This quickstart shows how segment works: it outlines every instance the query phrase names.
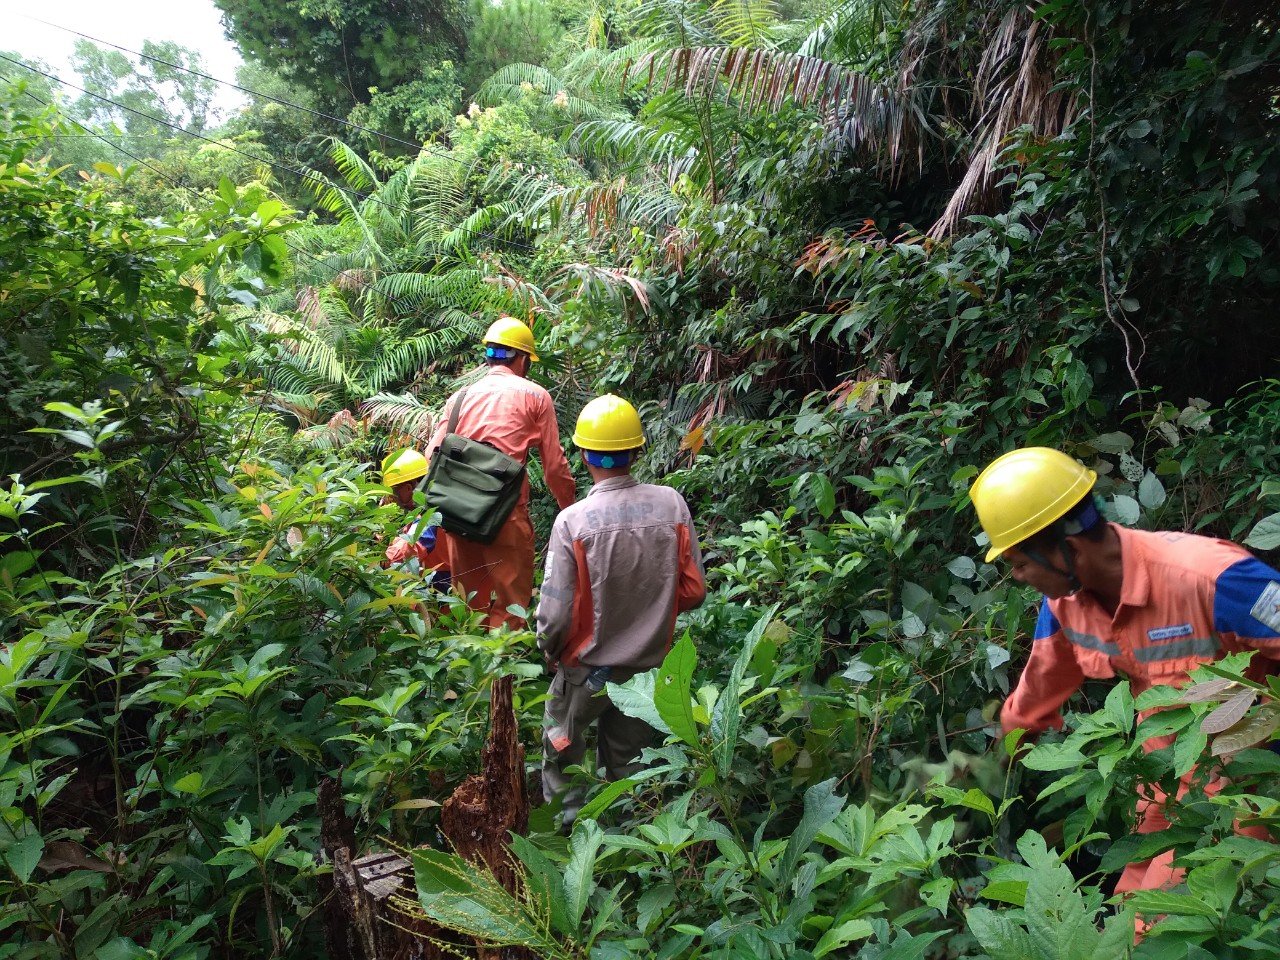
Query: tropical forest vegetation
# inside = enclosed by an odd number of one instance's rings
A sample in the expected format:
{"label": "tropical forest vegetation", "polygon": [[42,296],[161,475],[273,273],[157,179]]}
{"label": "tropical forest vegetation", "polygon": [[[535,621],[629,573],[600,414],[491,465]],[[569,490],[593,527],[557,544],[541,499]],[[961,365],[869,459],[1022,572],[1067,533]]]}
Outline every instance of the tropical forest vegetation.
{"label": "tropical forest vegetation", "polygon": [[[197,53],[158,36],[136,51],[80,37],[72,73],[0,48],[0,950],[0,959],[373,958],[396,925],[420,956],[1044,960],[1270,958],[1280,953],[1280,684],[1246,680],[1246,656],[1220,661],[1188,692],[1091,681],[1070,703],[1066,726],[1020,754],[995,722],[1029,649],[1039,598],[986,556],[967,490],[983,465],[1017,445],[1057,446],[1097,470],[1104,513],[1118,524],[1231,538],[1275,566],[1280,527],[1280,6],[1231,0],[492,0],[215,0],[246,63],[237,78],[209,76]],[[643,774],[610,784],[583,768],[590,799],[568,837],[546,804],[510,842],[516,885],[465,859],[441,830],[441,804],[483,764],[494,684],[508,681],[531,794],[535,796],[547,678],[529,630],[487,630],[462,599],[427,592],[417,574],[379,562],[405,515],[386,501],[378,466],[388,451],[427,443],[448,394],[478,370],[482,331],[503,314],[531,324],[581,496],[589,480],[567,437],[587,400],[614,391],[638,406],[649,440],[636,472],[688,499],[705,557],[709,592],[661,668],[608,689],[614,703],[662,731]],[[327,796],[348,825],[351,856],[396,851],[413,866],[400,892],[341,944],[330,919],[337,883],[322,809]],[[1201,770],[1160,834],[1133,832],[1138,784],[1173,782]],[[1187,874],[1176,888],[1112,897],[1123,867],[1171,848]],[[533,520],[541,549],[556,511],[533,463]],[[213,102],[233,78],[247,100],[228,117]],[[1270,828],[1275,841],[1235,834],[1238,822]],[[1173,747],[1143,752],[1154,734],[1175,734]]]}

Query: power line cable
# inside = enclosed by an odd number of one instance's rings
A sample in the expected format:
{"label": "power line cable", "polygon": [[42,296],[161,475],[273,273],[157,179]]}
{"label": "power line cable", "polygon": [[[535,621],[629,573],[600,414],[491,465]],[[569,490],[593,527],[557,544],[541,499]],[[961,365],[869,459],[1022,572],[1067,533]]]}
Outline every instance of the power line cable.
{"label": "power line cable", "polygon": [[[158,64],[187,73],[265,100],[373,135],[458,164],[469,169],[471,165],[447,153],[433,149],[426,144],[407,141],[388,133],[294,103],[290,101],[254,90],[157,57],[97,38],[74,29],[26,14],[19,14],[25,18],[44,25]],[[757,252],[756,256],[790,269],[795,269],[795,263],[782,260],[769,254]],[[479,235],[496,239],[483,232]],[[517,241],[506,241],[518,246]]]}
{"label": "power line cable", "polygon": [[[146,160],[129,151],[119,144],[92,130],[73,118],[65,117],[67,121],[86,132],[86,136],[91,136],[100,140],[117,151],[149,169],[159,177],[176,189],[182,189],[181,184],[173,177]],[[343,271],[335,271],[331,266],[309,251],[290,243],[286,235],[281,235],[281,239],[289,250],[295,254],[300,254],[314,261],[331,274],[329,279],[336,279]],[[413,311],[412,304],[406,309],[404,301],[378,290],[374,286],[356,278],[349,278],[363,288],[376,294],[406,313]],[[25,89],[23,93],[30,98],[47,107],[56,106]],[[27,313],[39,308],[54,298],[50,295],[26,310]],[[84,279],[89,279],[102,273],[107,268],[87,275]],[[15,86],[17,82],[9,78],[0,78]],[[95,251],[83,250],[81,252],[96,255]]]}
{"label": "power line cable", "polygon": [[381,131],[258,91],[204,73],[181,65],[91,36],[74,29],[57,24],[26,14],[18,14],[25,18],[143,59],[202,78],[256,97],[336,123],[418,150],[424,150],[466,166],[465,162],[447,154],[429,150],[424,144],[411,142]]}
{"label": "power line cable", "polygon": [[[94,98],[122,110],[183,134],[267,165],[293,174],[308,183],[316,183],[331,188],[331,183],[311,172],[239,149],[225,142],[216,140],[98,94],[18,60],[0,53],[0,59]],[[454,229],[501,244],[537,253],[537,247],[521,241],[500,237],[486,232],[459,226]],[[399,214],[414,214],[410,209],[390,204],[371,194],[348,187],[349,193]]]}

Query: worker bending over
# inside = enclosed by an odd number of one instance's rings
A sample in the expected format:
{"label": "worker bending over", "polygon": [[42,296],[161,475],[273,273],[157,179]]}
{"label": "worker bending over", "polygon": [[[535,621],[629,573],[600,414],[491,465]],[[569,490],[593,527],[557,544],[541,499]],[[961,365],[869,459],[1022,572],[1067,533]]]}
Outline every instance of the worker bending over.
{"label": "worker bending over", "polygon": [[[416,517],[403,527],[386,550],[384,565],[399,564],[416,559],[423,577],[430,577],[432,586],[445,593],[450,588],[450,570],[448,560],[448,534],[438,526],[425,524],[431,511],[419,511]],[[393,501],[407,513],[415,510],[414,492],[429,468],[429,462],[424,455],[414,449],[405,449],[387,457],[382,464],[382,483],[391,489]]]}
{"label": "worker bending over", "polygon": [[635,674],[660,665],[672,643],[677,613],[700,606],[706,594],[701,554],[687,504],[678,492],[668,487],[640,483],[629,474],[644,440],[640,418],[630,403],[610,394],[589,402],[578,419],[573,441],[581,450],[594,484],[586,498],[558,515],[551,534],[536,621],[537,643],[554,671],[544,716],[543,792],[547,801],[564,792],[563,823],[568,829],[581,807],[585,789],[571,786],[565,769],[584,760],[586,727],[596,721],[599,763],[610,781],[638,772],[642,749],[655,745],[656,731],[645,722],[621,713],[603,691],[606,681],[623,682]]}
{"label": "worker bending over", "polygon": [[[990,464],[975,481],[969,493],[990,543],[987,562],[1003,556],[1014,579],[1044,594],[1031,653],[1016,688],[1003,706],[1000,721],[1006,733],[1021,728],[1033,734],[1062,727],[1061,707],[1087,678],[1128,677],[1135,696],[1157,684],[1182,686],[1193,670],[1236,651],[1257,650],[1250,672],[1256,678],[1275,671],[1280,655],[1280,574],[1233,543],[1185,533],[1137,531],[1103,521],[1091,493],[1097,475],[1062,452],[1033,446],[1007,453]],[[1128,865],[1116,886],[1116,893],[1172,886],[1181,880],[1182,871],[1172,868],[1172,850],[1151,860]],[[1167,797],[1149,785],[1138,803],[1138,832],[1153,833],[1169,827],[1162,808]],[[1170,745],[1172,736],[1148,739],[1147,752]]]}
{"label": "worker bending over", "polygon": [[[526,379],[531,363],[538,359],[531,330],[519,320],[506,316],[491,324],[484,338],[487,374],[475,384],[451,396],[446,403],[440,425],[428,448],[434,453],[445,438],[451,413],[457,408],[456,434],[490,445],[525,464],[531,451],[539,451],[547,486],[562,509],[575,502],[576,488],[561,446],[553,402],[546,389]],[[487,612],[486,626],[523,626],[523,620],[507,612],[510,605],[526,606],[532,601],[534,538],[528,507],[529,489],[525,479],[516,505],[492,543],[478,543],[457,534],[449,538],[449,563],[454,579],[471,598],[471,609]]]}

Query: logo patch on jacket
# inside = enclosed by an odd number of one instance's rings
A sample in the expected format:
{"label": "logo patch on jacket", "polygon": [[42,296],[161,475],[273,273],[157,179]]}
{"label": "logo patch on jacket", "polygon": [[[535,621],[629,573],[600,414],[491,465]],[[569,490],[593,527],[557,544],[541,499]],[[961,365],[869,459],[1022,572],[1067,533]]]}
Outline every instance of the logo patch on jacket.
{"label": "logo patch on jacket", "polygon": [[1192,634],[1193,630],[1191,623],[1167,626],[1148,630],[1147,635],[1149,640],[1157,642],[1188,636]]}
{"label": "logo patch on jacket", "polygon": [[1280,633],[1280,582],[1271,581],[1262,592],[1250,611],[1251,617]]}

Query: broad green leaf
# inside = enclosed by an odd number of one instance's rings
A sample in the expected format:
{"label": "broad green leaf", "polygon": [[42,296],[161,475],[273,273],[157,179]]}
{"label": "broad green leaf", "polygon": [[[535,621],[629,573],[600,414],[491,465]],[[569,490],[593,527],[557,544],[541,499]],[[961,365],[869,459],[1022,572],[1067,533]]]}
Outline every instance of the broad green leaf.
{"label": "broad green leaf", "polygon": [[596,822],[579,818],[575,823],[570,842],[570,854],[565,870],[563,887],[565,900],[565,912],[568,925],[572,928],[580,924],[590,895],[595,888],[594,868],[604,834]]}
{"label": "broad green leaf", "polygon": [[632,790],[640,780],[636,778],[625,778],[608,784],[588,802],[581,809],[578,814],[580,820],[595,820],[620,796]]}
{"label": "broad green leaf", "polygon": [[1092,440],[1089,445],[1099,452],[1110,454],[1120,454],[1132,449],[1135,440],[1127,434],[1119,432],[1113,432],[1100,435]]}
{"label": "broad green leaf", "polygon": [[562,870],[526,837],[513,833],[511,837],[511,847],[526,870],[526,891],[535,904],[543,903],[550,914],[554,927],[563,934],[571,936],[578,934],[577,924],[570,924],[565,908]]}
{"label": "broad green leaf", "polygon": [[1138,488],[1138,498],[1142,506],[1150,510],[1160,507],[1167,500],[1167,494],[1162,483],[1153,472],[1147,471]]}
{"label": "broad green leaf", "polygon": [[202,787],[203,783],[203,775],[198,771],[187,774],[172,783],[172,788],[181,793],[198,793]]}
{"label": "broad green leaf", "polygon": [[874,928],[869,920],[858,918],[843,923],[826,931],[816,945],[813,951],[814,957],[819,958],[826,956],[835,950],[842,948],[855,941],[869,938],[874,934]]}
{"label": "broad green leaf", "polygon": [[607,683],[606,691],[613,704],[624,714],[644,721],[665,735],[674,733],[656,709],[655,700],[657,669],[637,674],[623,684]]}
{"label": "broad green leaf", "polygon": [[1028,883],[1024,880],[999,880],[988,884],[980,891],[980,895],[985,899],[1006,903],[1021,907],[1025,902]]}
{"label": "broad green leaf", "polygon": [[1280,547],[1280,512],[1275,512],[1261,519],[1252,529],[1244,541],[1245,545],[1257,550],[1273,550]]}
{"label": "broad green leaf", "polygon": [[33,833],[10,845],[0,852],[3,858],[20,882],[25,883],[30,879],[44,852],[44,841],[42,835]]}
{"label": "broad green leaf", "polygon": [[1130,906],[1143,915],[1150,917],[1166,914],[1182,916],[1195,916],[1213,919],[1219,915],[1211,905],[1196,897],[1162,890],[1140,890],[1132,894],[1128,902]]}
{"label": "broad green leaf", "polygon": [[836,777],[811,786],[804,794],[803,815],[788,840],[778,870],[776,889],[784,889],[791,881],[802,857],[822,830],[837,817],[845,805],[845,798],[835,794]]}
{"label": "broad green leaf", "polygon": [[1174,774],[1180,778],[1190,772],[1200,758],[1208,743],[1208,739],[1205,733],[1196,725],[1183,731],[1176,739],[1173,746],[1174,760]]}
{"label": "broad green leaf", "polygon": [[669,653],[658,670],[653,698],[654,706],[670,731],[687,745],[697,747],[699,742],[697,727],[694,719],[691,698],[691,683],[696,660],[696,656],[690,634],[686,631]]}
{"label": "broad green leaf", "polygon": [[1121,494],[1113,497],[1113,503],[1117,518],[1120,523],[1127,526],[1132,525],[1140,519],[1141,511],[1138,503],[1134,498]]}
{"label": "broad green leaf", "polygon": [[974,907],[966,911],[966,920],[970,931],[992,960],[1029,960],[1040,955],[1032,944],[1027,932],[1007,913],[994,911],[985,907]]}
{"label": "broad green leaf", "polygon": [[778,610],[780,603],[775,603],[761,615],[746,636],[727,681],[725,687],[716,703],[711,718],[711,731],[717,773],[723,779],[729,773],[737,743],[741,717],[740,688],[757,646]]}

